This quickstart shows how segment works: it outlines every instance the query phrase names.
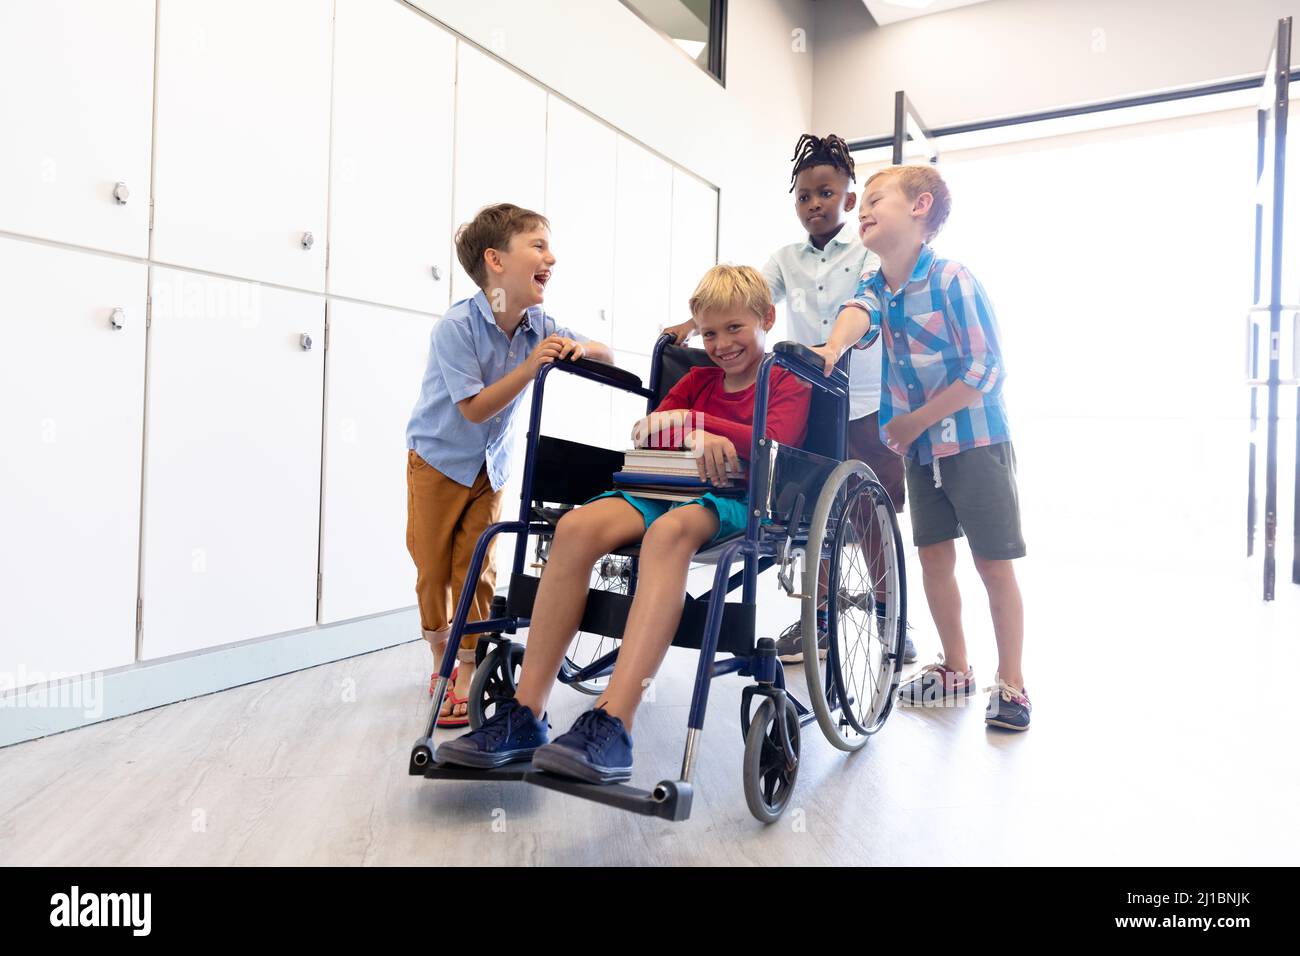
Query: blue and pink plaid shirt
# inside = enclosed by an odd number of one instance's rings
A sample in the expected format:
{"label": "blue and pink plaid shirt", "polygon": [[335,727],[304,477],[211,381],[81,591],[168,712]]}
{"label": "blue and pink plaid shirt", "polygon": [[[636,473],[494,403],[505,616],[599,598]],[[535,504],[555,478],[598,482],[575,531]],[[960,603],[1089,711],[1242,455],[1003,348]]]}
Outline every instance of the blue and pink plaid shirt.
{"label": "blue and pink plaid shirt", "polygon": [[[928,244],[923,244],[915,267],[904,288],[895,294],[886,288],[883,271],[864,272],[850,305],[865,309],[871,317],[871,330],[880,329],[884,344],[882,352],[882,388],[879,420],[883,442],[885,425],[894,417],[917,409],[953,382],[961,381],[982,392],[982,399],[933,425],[913,443],[907,454],[922,465],[973,448],[1011,440],[1001,389],[1005,377],[995,316],[985,291],[972,274],[958,262],[937,258]],[[855,348],[873,339],[870,331]]]}

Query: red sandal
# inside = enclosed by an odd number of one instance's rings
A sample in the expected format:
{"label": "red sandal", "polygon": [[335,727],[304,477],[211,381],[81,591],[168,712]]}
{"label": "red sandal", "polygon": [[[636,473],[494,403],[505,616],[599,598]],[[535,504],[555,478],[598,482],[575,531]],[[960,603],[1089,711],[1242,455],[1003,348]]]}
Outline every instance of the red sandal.
{"label": "red sandal", "polygon": [[[436,670],[431,675],[429,686],[429,695],[431,698],[434,694],[439,675]],[[449,686],[454,685],[458,675],[459,665],[457,664],[454,668],[449,680]]]}
{"label": "red sandal", "polygon": [[[468,708],[468,696],[462,697],[457,694],[455,688],[455,679],[459,672],[460,663],[474,664],[476,656],[475,648],[459,648],[458,653],[458,664],[454,669],[453,676],[449,683],[446,693],[446,699],[450,702],[452,714],[440,715],[435,725],[440,728],[461,728],[469,725]],[[465,713],[458,715],[454,715],[454,710],[459,704],[465,706]]]}
{"label": "red sandal", "polygon": [[[445,716],[440,716],[436,723],[438,728],[456,728],[465,727],[469,725],[468,710],[468,697],[459,697],[450,685],[447,691],[446,699],[450,702],[453,713],[449,713]],[[455,716],[454,711],[457,705],[462,705],[466,706],[466,713]]]}

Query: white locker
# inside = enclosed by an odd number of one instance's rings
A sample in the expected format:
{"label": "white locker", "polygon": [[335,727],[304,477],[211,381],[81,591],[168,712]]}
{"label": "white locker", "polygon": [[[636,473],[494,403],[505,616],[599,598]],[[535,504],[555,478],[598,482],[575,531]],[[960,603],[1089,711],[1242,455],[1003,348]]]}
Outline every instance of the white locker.
{"label": "white locker", "polygon": [[317,291],[324,290],[330,109],[332,0],[222,0],[160,0],[157,81],[154,236],[153,257],[167,263]]}
{"label": "white locker", "polygon": [[672,170],[669,164],[621,135],[617,145],[617,180],[614,234],[614,326],[611,344],[618,349],[643,354],[650,354],[659,328],[684,320],[683,310],[669,301],[670,249],[672,230]]}
{"label": "white locker", "polygon": [[0,336],[5,344],[0,350],[0,445],[0,610],[0,670],[19,686],[129,664],[134,658],[138,558],[146,307],[146,265],[10,239],[0,239]]}
{"label": "white locker", "polygon": [[617,135],[615,131],[552,95],[548,98],[546,208],[551,224],[551,244],[557,260],[546,294],[546,309],[564,324],[603,343],[610,343],[613,290],[614,255],[608,197],[615,195]]}
{"label": "white locker", "polygon": [[318,296],[156,267],[151,278],[153,320],[150,337],[143,540],[143,657],[155,658],[314,625],[316,621],[324,342],[324,300]]}
{"label": "white locker", "polygon": [[142,257],[148,252],[149,177],[154,43],[154,0],[6,0],[0,4],[0,124],[4,144],[0,151],[0,229]]}
{"label": "white locker", "polygon": [[562,371],[548,373],[542,423],[542,433],[564,439],[597,446],[605,446],[610,425],[613,389]]}
{"label": "white locker", "polygon": [[[684,321],[690,317],[689,300],[700,280],[711,266],[716,265],[718,194],[716,190],[678,168],[673,168],[671,264],[670,277],[670,308],[673,314],[682,317],[673,321]],[[694,339],[691,344],[697,346],[700,340]]]}
{"label": "white locker", "polygon": [[[520,497],[525,466],[528,423],[532,391],[531,386],[525,394],[525,402],[516,426],[514,453],[512,470],[502,493],[501,521],[515,521],[518,517],[521,504]],[[499,535],[496,539],[495,564],[497,571],[497,590],[502,594],[509,581],[512,570],[517,536],[512,533]],[[535,559],[534,552],[535,538],[529,538],[524,570],[529,573],[529,566]]]}
{"label": "white locker", "polygon": [[319,622],[327,623],[415,605],[415,569],[405,544],[407,510],[405,430],[420,389],[433,319],[376,306],[333,300],[329,304],[329,350],[327,356],[321,558],[322,586]]}
{"label": "white locker", "polygon": [[[458,43],[453,221],[456,227],[468,221],[485,205],[508,202],[545,214],[546,146],[546,93],[542,88],[463,41]],[[452,302],[472,296],[478,289],[457,262],[453,267]]]}
{"label": "white locker", "polygon": [[[613,394],[610,427],[610,447],[624,451],[632,446],[631,435],[633,424],[647,414],[647,402],[645,398],[622,391],[618,391]],[[651,359],[647,355],[616,350],[615,357],[617,365],[639,376],[644,387],[649,387]]]}
{"label": "white locker", "polygon": [[452,253],[451,196],[455,39],[423,16],[390,0],[337,0],[334,63],[333,130],[330,195],[329,292],[339,295],[441,314],[448,306]]}

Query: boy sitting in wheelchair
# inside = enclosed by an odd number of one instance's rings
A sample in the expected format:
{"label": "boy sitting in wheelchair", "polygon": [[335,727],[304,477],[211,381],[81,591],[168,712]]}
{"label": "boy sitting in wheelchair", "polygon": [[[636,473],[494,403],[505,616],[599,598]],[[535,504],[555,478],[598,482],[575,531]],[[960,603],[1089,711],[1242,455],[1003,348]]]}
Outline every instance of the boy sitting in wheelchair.
{"label": "boy sitting in wheelchair", "polygon": [[[593,783],[618,783],[631,777],[633,724],[644,687],[653,679],[677,630],[682,613],[688,568],[694,555],[711,542],[745,532],[746,499],[707,493],[686,503],[640,497],[611,491],[568,513],[559,521],[532,612],[526,655],[515,698],[501,703],[479,729],[437,748],[437,762],[486,769],[531,759],[533,768]],[[652,414],[636,422],[632,437],[638,446],[671,447],[678,442],[695,453],[701,478],[716,486],[727,486],[729,473],[750,453],[757,374],[775,316],[768,286],[761,274],[750,267],[718,265],[705,274],[690,300],[691,313],[713,367],[694,368],[676,384]],[[585,606],[592,566],[605,554],[640,542],[638,582],[615,668],[594,709],[580,716],[566,733],[549,742],[546,705],[567,647],[577,631]],[[811,389],[780,367],[772,374],[766,436],[793,446],[802,443],[806,432]]]}

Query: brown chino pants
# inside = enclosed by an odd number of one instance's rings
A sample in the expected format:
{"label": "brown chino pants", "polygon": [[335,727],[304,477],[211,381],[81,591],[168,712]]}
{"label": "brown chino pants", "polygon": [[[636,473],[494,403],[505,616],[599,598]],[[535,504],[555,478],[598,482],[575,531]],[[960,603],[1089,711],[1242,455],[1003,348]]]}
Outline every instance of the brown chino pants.
{"label": "brown chino pants", "polygon": [[[484,530],[500,518],[503,492],[493,491],[484,464],[471,488],[461,485],[424,461],[414,450],[408,450],[407,478],[408,488],[407,546],[417,569],[416,590],[424,638],[433,642],[436,632],[446,629],[451,623],[477,541]],[[495,587],[494,540],[487,550],[466,622],[487,619]],[[475,648],[477,635],[464,635],[461,648]]]}

